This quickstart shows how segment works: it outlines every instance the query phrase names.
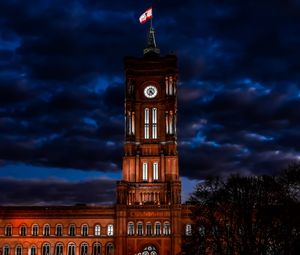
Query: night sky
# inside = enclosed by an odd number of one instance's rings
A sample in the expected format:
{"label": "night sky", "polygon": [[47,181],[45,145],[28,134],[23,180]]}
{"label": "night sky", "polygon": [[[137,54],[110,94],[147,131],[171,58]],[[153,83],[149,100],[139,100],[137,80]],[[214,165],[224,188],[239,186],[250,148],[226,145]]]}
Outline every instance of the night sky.
{"label": "night sky", "polygon": [[102,0],[0,0],[0,204],[34,205],[87,203],[92,204],[114,203],[115,181],[121,178],[121,162],[123,153],[124,125],[123,109],[124,99],[124,77],[123,56],[142,56],[149,24],[139,25],[138,18],[149,6],[153,6],[154,19],[153,24],[156,30],[156,40],[162,54],[174,53],[179,57],[180,77],[179,90],[178,143],[180,155],[180,171],[183,183],[184,199],[198,181],[210,175],[227,176],[232,173],[238,173],[242,175],[273,174],[300,159],[300,0],[165,0],[161,1],[119,0],[114,1]]}

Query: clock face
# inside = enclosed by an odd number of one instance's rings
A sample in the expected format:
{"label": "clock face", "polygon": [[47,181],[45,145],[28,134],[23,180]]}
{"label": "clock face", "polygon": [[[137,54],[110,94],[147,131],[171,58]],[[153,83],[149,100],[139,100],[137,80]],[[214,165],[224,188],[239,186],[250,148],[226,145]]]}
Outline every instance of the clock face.
{"label": "clock face", "polygon": [[156,96],[158,92],[156,87],[152,85],[147,86],[144,90],[144,95],[148,98],[152,98],[156,97]]}

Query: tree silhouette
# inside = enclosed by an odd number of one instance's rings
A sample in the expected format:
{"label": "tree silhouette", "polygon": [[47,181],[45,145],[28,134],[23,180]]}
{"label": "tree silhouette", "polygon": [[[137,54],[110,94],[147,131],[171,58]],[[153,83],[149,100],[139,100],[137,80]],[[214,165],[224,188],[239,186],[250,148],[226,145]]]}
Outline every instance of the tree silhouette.
{"label": "tree silhouette", "polygon": [[300,165],[292,165],[277,176],[269,176],[265,175],[244,177],[237,175],[230,176],[226,181],[219,178],[209,178],[205,182],[198,184],[194,192],[188,202],[192,204],[193,230],[192,236],[186,237],[185,244],[183,249],[186,254],[239,254],[244,255],[285,254],[289,255],[294,254],[299,254],[300,230],[299,218],[300,212],[299,200],[300,174]]}

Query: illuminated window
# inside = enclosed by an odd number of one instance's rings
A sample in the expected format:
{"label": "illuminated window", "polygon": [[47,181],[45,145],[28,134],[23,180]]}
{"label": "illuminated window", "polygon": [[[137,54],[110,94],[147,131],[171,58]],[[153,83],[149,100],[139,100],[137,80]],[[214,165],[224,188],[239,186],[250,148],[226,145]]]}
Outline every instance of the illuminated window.
{"label": "illuminated window", "polygon": [[158,162],[154,162],[153,165],[153,180],[156,181],[158,180]]}
{"label": "illuminated window", "polygon": [[96,226],[95,224],[94,235],[96,236],[100,236],[101,234],[101,226],[97,224]]}
{"label": "illuminated window", "polygon": [[110,223],[107,227],[107,235],[109,236],[113,236],[114,232],[113,234],[113,225],[111,224]]}
{"label": "illuminated window", "polygon": [[151,223],[147,223],[146,226],[146,235],[149,236],[152,234],[152,227]]}
{"label": "illuminated window", "polygon": [[47,243],[43,245],[42,248],[42,255],[50,255],[50,245]]}
{"label": "illuminated window", "polygon": [[75,245],[76,244],[72,243],[68,245],[68,255],[75,255]]}
{"label": "illuminated window", "polygon": [[187,236],[191,236],[192,234],[192,228],[191,224],[186,224],[185,229],[185,235]]}
{"label": "illuminated window", "polygon": [[132,131],[133,136],[135,133],[135,114],[136,113],[132,112],[132,120],[131,118],[132,125],[131,123]]}
{"label": "illuminated window", "polygon": [[173,93],[173,80],[172,76],[169,76],[169,94],[172,95]]}
{"label": "illuminated window", "polygon": [[157,108],[153,108],[152,111],[152,137],[153,139],[157,139]]}
{"label": "illuminated window", "polygon": [[87,255],[88,249],[88,245],[85,243],[81,245],[80,254],[81,255]]}
{"label": "illuminated window", "polygon": [[129,222],[128,225],[128,235],[134,235],[134,223],[133,222]]}
{"label": "illuminated window", "polygon": [[155,227],[154,234],[156,235],[160,235],[161,233],[161,224],[158,222],[155,223]]}
{"label": "illuminated window", "polygon": [[20,235],[22,236],[26,236],[27,232],[26,226],[24,225],[23,224],[20,228]]}
{"label": "illuminated window", "polygon": [[60,242],[59,244],[56,244],[55,251],[55,255],[63,255],[63,246]]}
{"label": "illuminated window", "polygon": [[38,236],[38,225],[36,224],[32,226],[32,235],[34,236]]}
{"label": "illuminated window", "polygon": [[60,224],[56,226],[56,236],[62,236],[62,224],[61,226]]}
{"label": "illuminated window", "polygon": [[163,229],[163,234],[166,235],[170,235],[171,231],[170,230],[170,223],[168,222],[164,222]]}
{"label": "illuminated window", "polygon": [[88,236],[88,225],[84,224],[82,227],[82,236]]}
{"label": "illuminated window", "polygon": [[12,236],[12,226],[11,225],[7,225],[6,227],[5,225],[5,236]]}
{"label": "illuminated window", "polygon": [[147,163],[143,163],[142,174],[142,179],[143,181],[147,181],[148,179],[148,164]]}
{"label": "illuminated window", "polygon": [[10,255],[10,251],[9,246],[5,245],[3,248],[3,255]]}
{"label": "illuminated window", "polygon": [[15,250],[15,254],[18,255],[22,255],[22,247],[21,246],[17,246]]}
{"label": "illuminated window", "polygon": [[46,236],[50,236],[50,227],[47,223],[46,225],[44,225],[43,235]]}
{"label": "illuminated window", "polygon": [[149,109],[147,108],[145,108],[144,113],[144,125],[145,123],[144,132],[144,137],[145,139],[149,139],[150,135],[149,137]]}
{"label": "illuminated window", "polygon": [[173,129],[173,113],[174,112],[170,111],[169,116],[169,133],[172,134],[173,134],[174,130]]}
{"label": "illuminated window", "polygon": [[75,236],[75,230],[76,232],[75,228],[75,224],[74,226],[73,224],[69,226],[69,236]]}
{"label": "illuminated window", "polygon": [[93,254],[91,255],[101,255],[101,244],[99,243],[94,243],[93,248]]}
{"label": "illuminated window", "polygon": [[36,255],[37,253],[37,248],[34,246],[32,246],[29,251],[29,255]]}

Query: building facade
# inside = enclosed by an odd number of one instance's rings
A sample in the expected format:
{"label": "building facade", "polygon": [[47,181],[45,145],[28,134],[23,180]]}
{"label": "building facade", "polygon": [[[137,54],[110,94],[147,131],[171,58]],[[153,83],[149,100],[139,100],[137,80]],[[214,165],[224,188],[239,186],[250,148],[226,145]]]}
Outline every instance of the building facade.
{"label": "building facade", "polygon": [[150,27],[147,46],[141,58],[129,57],[125,58],[125,137],[122,173],[122,180],[117,182],[117,200],[114,206],[58,206],[28,207],[0,207],[0,255],[115,255],[176,255],[181,254],[182,241],[185,235],[191,235],[190,209],[186,206],[181,204],[181,184],[178,166],[177,135],[176,125],[177,119],[177,86],[178,76],[177,57],[173,55],[161,56],[155,42],[154,29]]}

